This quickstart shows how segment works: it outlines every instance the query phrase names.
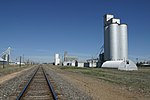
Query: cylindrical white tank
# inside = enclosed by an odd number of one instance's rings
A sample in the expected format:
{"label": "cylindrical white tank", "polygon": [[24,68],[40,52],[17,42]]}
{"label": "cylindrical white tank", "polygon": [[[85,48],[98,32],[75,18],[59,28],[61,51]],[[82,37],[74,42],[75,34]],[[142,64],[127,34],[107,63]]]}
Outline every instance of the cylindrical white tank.
{"label": "cylindrical white tank", "polygon": [[55,54],[55,65],[59,65],[60,63],[60,59],[59,54]]}
{"label": "cylindrical white tank", "polygon": [[109,59],[112,60],[118,60],[120,55],[118,54],[120,54],[119,45],[119,25],[117,24],[110,24],[109,27],[109,49],[108,47],[109,51],[110,55],[109,53]]}
{"label": "cylindrical white tank", "polygon": [[58,59],[59,58],[59,54],[55,54],[55,59]]}
{"label": "cylindrical white tank", "polygon": [[109,58],[109,30],[108,26],[105,26],[104,29],[104,60],[108,60]]}
{"label": "cylindrical white tank", "polygon": [[122,59],[128,59],[128,39],[127,26],[126,24],[121,24],[120,27],[120,59],[124,60]]}

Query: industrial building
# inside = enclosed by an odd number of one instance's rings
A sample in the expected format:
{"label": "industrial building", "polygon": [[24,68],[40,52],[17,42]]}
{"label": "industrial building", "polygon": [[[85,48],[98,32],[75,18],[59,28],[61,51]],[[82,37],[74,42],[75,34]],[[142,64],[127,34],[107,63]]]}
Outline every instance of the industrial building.
{"label": "industrial building", "polygon": [[10,54],[11,48],[9,46],[8,49],[1,53],[0,58],[0,64],[9,64],[10,62]]}
{"label": "industrial building", "polygon": [[130,60],[128,58],[128,37],[127,24],[122,24],[120,19],[116,18],[114,18],[114,15],[110,14],[106,14],[104,17],[104,53],[103,58],[104,56],[103,60],[104,62],[101,67],[106,68],[118,68],[120,70],[137,70],[137,66]]}
{"label": "industrial building", "polygon": [[[69,66],[86,67],[94,67],[111,68],[117,68],[119,70],[138,70],[136,64],[132,61],[128,59],[128,33],[127,24],[121,23],[121,20],[119,18],[115,18],[114,15],[110,14],[106,14],[104,17],[104,45],[102,45],[98,59],[96,58],[97,59],[91,58],[93,59],[88,59],[87,62],[78,62],[76,57],[72,56],[68,56],[68,53],[66,52],[64,53],[64,57],[63,66]],[[57,58],[56,56],[55,58]],[[56,60],[55,62],[57,62]]]}
{"label": "industrial building", "polygon": [[85,67],[84,64],[84,62],[77,62],[76,66],[79,67]]}
{"label": "industrial building", "polygon": [[87,61],[86,59],[88,66],[89,67],[97,67],[97,65],[98,59],[88,59]]}
{"label": "industrial building", "polygon": [[67,52],[64,52],[64,57],[63,66],[76,66],[77,57],[73,56],[69,56]]}

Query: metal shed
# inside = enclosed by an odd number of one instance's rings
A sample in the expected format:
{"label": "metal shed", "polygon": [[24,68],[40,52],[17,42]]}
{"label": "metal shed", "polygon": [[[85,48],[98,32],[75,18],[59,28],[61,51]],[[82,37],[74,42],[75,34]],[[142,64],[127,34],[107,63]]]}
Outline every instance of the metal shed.
{"label": "metal shed", "polygon": [[119,70],[137,70],[137,65],[136,67],[135,63],[130,60],[121,60],[119,61],[107,61],[102,64],[102,68],[117,68]]}

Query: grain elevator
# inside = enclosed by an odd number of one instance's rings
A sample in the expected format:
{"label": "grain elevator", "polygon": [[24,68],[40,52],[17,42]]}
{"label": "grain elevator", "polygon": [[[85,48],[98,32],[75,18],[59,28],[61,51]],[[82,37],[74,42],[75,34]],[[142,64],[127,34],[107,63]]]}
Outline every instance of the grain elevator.
{"label": "grain elevator", "polygon": [[128,37],[127,24],[123,24],[120,19],[114,17],[114,15],[110,14],[106,14],[104,17],[104,61],[105,61],[102,65],[102,67],[108,67],[113,68],[115,67],[122,70],[137,70],[137,66],[130,60],[128,58]]}

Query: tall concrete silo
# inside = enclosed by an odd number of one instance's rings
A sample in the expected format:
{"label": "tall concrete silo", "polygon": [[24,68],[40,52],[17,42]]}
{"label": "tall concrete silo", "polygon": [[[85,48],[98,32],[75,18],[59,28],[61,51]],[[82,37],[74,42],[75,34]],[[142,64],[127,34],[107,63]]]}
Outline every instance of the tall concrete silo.
{"label": "tall concrete silo", "polygon": [[127,26],[126,24],[121,24],[120,27],[120,59],[128,59],[128,39]]}
{"label": "tall concrete silo", "polygon": [[119,42],[120,44],[119,39],[119,25],[115,23],[116,24],[112,23],[114,24],[110,24],[108,30],[109,28],[109,34],[108,32],[109,36],[109,39],[108,44],[109,42],[109,47],[106,49],[110,49],[108,50],[109,52],[109,59],[112,60],[118,60],[120,56],[119,50],[120,52],[119,47]]}
{"label": "tall concrete silo", "polygon": [[108,14],[107,13],[104,17],[104,59],[105,61],[110,60],[116,60],[120,59],[120,55],[119,50],[120,52],[119,47],[120,43],[119,41],[120,35],[119,37],[120,33],[119,31],[120,25],[119,27],[120,21],[120,19],[117,19],[113,17],[115,16]]}
{"label": "tall concrete silo", "polygon": [[110,38],[109,33],[109,28],[108,24],[109,26],[108,21],[113,18],[114,18],[114,15],[108,14],[107,13],[104,17],[104,48],[107,48],[107,49],[104,49],[104,53],[105,51],[104,56],[104,60],[109,60],[110,58],[110,50],[108,48],[109,48],[110,44],[109,45],[110,41],[108,40],[110,40],[109,36]]}

